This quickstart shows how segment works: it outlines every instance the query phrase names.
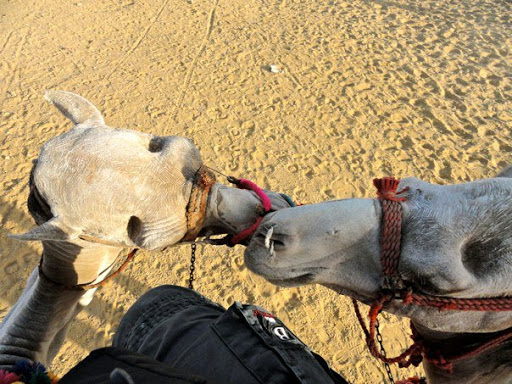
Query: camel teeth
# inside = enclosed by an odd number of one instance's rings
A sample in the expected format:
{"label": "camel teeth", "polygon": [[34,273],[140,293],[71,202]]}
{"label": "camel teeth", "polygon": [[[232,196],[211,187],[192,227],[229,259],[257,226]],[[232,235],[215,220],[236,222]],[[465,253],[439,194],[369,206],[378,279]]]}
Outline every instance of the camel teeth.
{"label": "camel teeth", "polygon": [[270,241],[270,246],[269,250],[271,255],[274,257],[275,257],[274,245],[274,241]]}

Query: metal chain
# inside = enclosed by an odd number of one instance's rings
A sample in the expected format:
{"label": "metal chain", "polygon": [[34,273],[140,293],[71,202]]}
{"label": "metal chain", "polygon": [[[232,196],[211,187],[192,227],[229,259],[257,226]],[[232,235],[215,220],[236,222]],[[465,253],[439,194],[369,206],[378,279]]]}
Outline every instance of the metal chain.
{"label": "metal chain", "polygon": [[[376,338],[379,344],[381,353],[382,356],[386,357],[386,352],[383,343],[383,338],[380,332],[378,319],[375,325],[376,334]],[[390,364],[386,362],[384,362],[385,369],[390,383],[393,384],[395,383],[392,372],[391,371]]]}
{"label": "metal chain", "polygon": [[196,254],[196,250],[197,246],[194,242],[192,245],[191,243],[191,253],[190,266],[189,285],[188,284],[189,289],[194,289],[193,285],[194,279],[195,266]]}
{"label": "metal chain", "polygon": [[[188,285],[189,289],[194,289],[193,284],[194,280],[196,253],[197,246],[194,242],[191,246],[190,272],[189,279],[189,283]],[[381,353],[385,358],[386,352],[383,343],[383,338],[379,328],[379,324],[378,319],[375,326],[376,332],[376,338],[379,343],[380,347]],[[384,362],[385,367],[388,377],[390,384],[395,384],[395,382],[391,370],[389,363]]]}

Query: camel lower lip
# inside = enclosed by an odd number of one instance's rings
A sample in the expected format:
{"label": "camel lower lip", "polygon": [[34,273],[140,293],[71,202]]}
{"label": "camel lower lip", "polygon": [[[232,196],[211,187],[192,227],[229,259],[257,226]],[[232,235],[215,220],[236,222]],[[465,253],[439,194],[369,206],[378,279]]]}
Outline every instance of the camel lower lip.
{"label": "camel lower lip", "polygon": [[274,278],[266,277],[267,280],[273,284],[278,285],[300,285],[307,284],[312,282],[315,275],[311,273],[307,273],[305,274],[289,278]]}

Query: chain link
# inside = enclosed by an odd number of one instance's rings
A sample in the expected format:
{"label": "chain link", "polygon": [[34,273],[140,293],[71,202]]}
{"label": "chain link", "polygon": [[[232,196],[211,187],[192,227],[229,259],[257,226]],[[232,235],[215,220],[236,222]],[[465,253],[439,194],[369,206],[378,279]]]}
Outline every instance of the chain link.
{"label": "chain link", "polygon": [[[379,323],[377,319],[375,326],[376,334],[376,338],[379,344],[382,356],[386,357],[386,352],[383,343],[383,338],[381,332],[380,334]],[[393,384],[395,383],[392,372],[390,367],[390,363],[384,362],[385,369],[390,383]]]}
{"label": "chain link", "polygon": [[191,253],[190,266],[189,285],[188,284],[189,289],[194,289],[193,284],[195,278],[194,277],[195,268],[196,252],[197,245],[194,243],[192,244],[191,245]]}

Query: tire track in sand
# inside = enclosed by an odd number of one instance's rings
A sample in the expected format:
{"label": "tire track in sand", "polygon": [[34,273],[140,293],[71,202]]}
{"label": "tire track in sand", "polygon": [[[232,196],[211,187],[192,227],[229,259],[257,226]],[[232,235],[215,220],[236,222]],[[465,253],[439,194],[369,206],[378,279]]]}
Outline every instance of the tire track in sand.
{"label": "tire track in sand", "polygon": [[154,16],[152,20],[143,32],[142,32],[125,53],[121,59],[114,67],[111,71],[106,78],[108,81],[111,77],[133,52],[139,47],[142,42],[146,37],[151,29],[154,25],[159,19],[170,0],[164,0],[161,6]]}
{"label": "tire track in sand", "polygon": [[210,11],[206,31],[199,48],[186,74],[184,83],[179,97],[174,105],[174,109],[172,114],[174,122],[177,122],[177,115],[182,105],[185,98],[198,61],[198,60],[206,48],[210,39],[214,26],[215,16],[217,5],[218,7],[219,0],[215,0]]}
{"label": "tire track in sand", "polygon": [[[26,43],[28,37],[30,33],[30,29],[28,27],[22,34],[20,39],[15,48],[14,57],[11,61],[14,65],[10,70],[11,74],[8,79],[5,83],[5,89],[4,96],[0,104],[0,108],[2,107],[13,84],[18,84],[18,88],[21,83],[21,70],[19,67],[23,49]],[[2,52],[8,44],[12,33],[12,31],[7,38],[0,52]]]}
{"label": "tire track in sand", "polygon": [[5,40],[4,43],[0,49],[0,55],[2,54],[5,48],[9,42],[12,35],[13,35],[13,31],[10,31]]}

